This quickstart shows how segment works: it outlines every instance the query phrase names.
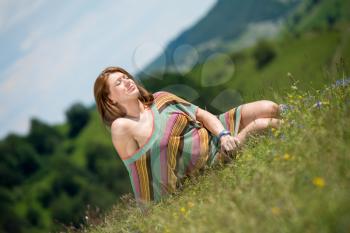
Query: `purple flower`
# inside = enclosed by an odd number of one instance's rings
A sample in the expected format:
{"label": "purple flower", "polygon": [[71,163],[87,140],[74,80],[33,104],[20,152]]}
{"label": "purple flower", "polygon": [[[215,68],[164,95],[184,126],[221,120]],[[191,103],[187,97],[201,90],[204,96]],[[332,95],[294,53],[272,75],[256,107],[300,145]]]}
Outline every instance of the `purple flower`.
{"label": "purple flower", "polygon": [[284,115],[289,111],[293,110],[295,108],[291,105],[283,104],[279,104],[279,110],[282,116],[283,115]]}
{"label": "purple flower", "polygon": [[322,102],[321,101],[317,101],[313,106],[314,107],[318,107],[316,108],[320,109],[322,105]]}
{"label": "purple flower", "polygon": [[350,77],[345,79],[336,80],[335,84],[332,85],[333,88],[344,87],[350,84]]}

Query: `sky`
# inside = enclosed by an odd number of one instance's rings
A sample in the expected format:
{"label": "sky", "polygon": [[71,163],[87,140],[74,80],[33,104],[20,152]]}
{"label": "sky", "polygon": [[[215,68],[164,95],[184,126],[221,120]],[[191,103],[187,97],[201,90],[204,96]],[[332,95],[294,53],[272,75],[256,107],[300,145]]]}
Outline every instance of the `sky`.
{"label": "sky", "polygon": [[169,42],[204,16],[217,0],[194,0],[190,1],[182,0],[149,0],[145,1],[129,0],[91,1],[81,0],[64,0],[60,1],[36,0],[0,0],[0,126],[0,140],[10,133],[26,135],[30,127],[30,119],[34,117],[48,124],[58,124],[66,122],[65,111],[73,104],[79,102],[89,107],[94,103],[93,90],[93,84],[99,73],[107,66],[121,66],[135,75],[150,62],[160,54]]}

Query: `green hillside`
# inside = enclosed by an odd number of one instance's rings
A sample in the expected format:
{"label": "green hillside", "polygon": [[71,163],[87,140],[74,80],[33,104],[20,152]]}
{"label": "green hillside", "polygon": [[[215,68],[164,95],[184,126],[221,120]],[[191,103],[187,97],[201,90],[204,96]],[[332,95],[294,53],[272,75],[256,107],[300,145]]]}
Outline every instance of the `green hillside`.
{"label": "green hillside", "polygon": [[329,1],[323,0],[308,0],[302,2],[293,13],[289,18],[287,23],[288,29],[297,34],[312,30],[323,30],[333,26],[334,24],[339,23],[345,23],[349,21],[350,17],[349,13],[350,5],[350,1],[346,0],[333,0]]}
{"label": "green hillside", "polygon": [[[333,29],[318,32],[312,31],[305,33],[297,38],[291,35],[287,35],[280,39],[266,42],[270,50],[274,51],[275,57],[261,69],[256,68],[256,60],[253,55],[255,51],[259,49],[259,45],[239,52],[227,53],[222,53],[212,59],[194,67],[192,71],[184,75],[177,73],[167,73],[162,76],[162,83],[157,79],[148,79],[142,82],[147,88],[153,91],[164,89],[170,90],[215,113],[226,110],[233,105],[237,105],[245,102],[252,101],[263,98],[271,99],[275,99],[274,92],[283,93],[284,89],[294,80],[298,80],[300,88],[304,90],[315,89],[319,88],[326,83],[330,83],[336,79],[338,79],[341,72],[349,73],[350,63],[350,44],[349,42],[350,30],[344,30],[343,24]],[[213,101],[222,91],[226,91],[237,94],[228,95],[225,102],[218,105]],[[231,61],[227,66],[227,60]],[[174,84],[181,83],[181,86]],[[207,93],[202,96],[201,93]]]}
{"label": "green hillside", "polygon": [[350,79],[345,82],[337,82],[338,86],[329,86],[309,92],[300,91],[295,84],[285,97],[280,97],[279,100],[289,105],[290,110],[283,115],[285,122],[280,129],[267,131],[264,135],[252,137],[234,161],[223,166],[208,170],[201,176],[195,179],[188,180],[183,190],[154,205],[149,205],[143,215],[131,200],[125,199],[124,203],[118,204],[101,220],[91,218],[84,232],[98,233],[121,232],[306,232],[348,232],[350,225],[350,146]]}
{"label": "green hillside", "polygon": [[[334,27],[323,30],[311,30],[297,36],[287,34],[279,40],[268,42],[276,54],[274,59],[260,69],[256,69],[256,62],[252,55],[257,47],[230,54],[235,63],[235,71],[232,77],[220,76],[228,66],[220,59],[196,66],[188,75],[166,74],[162,80],[163,89],[170,89],[204,107],[218,113],[220,107],[210,103],[222,90],[229,89],[238,90],[241,94],[241,103],[264,98],[297,106],[285,116],[286,123],[279,131],[269,131],[264,135],[252,138],[237,158],[226,166],[206,171],[204,175],[188,181],[185,188],[162,202],[149,207],[147,214],[143,214],[134,205],[132,200],[125,198],[123,203],[119,203],[102,219],[91,219],[87,228],[87,232],[254,232],[258,231],[267,232],[347,232],[349,228],[350,212],[349,200],[350,177],[347,171],[350,167],[349,146],[349,105],[350,91],[349,86],[345,88],[331,88],[329,85],[349,74],[350,56],[349,31],[343,29],[345,24],[341,23]],[[158,88],[157,81],[148,80],[143,83],[149,88]],[[212,85],[207,86],[211,79],[202,81],[207,77],[216,77]],[[210,73],[203,76],[203,66],[209,66],[205,69]],[[320,107],[311,107],[318,102]]]}
{"label": "green hillside", "polygon": [[[75,109],[77,120],[89,115],[88,120],[74,135],[70,135],[75,122],[73,120],[61,125],[50,126],[38,120],[32,122],[32,129],[27,136],[10,135],[0,143],[1,162],[0,167],[1,182],[0,191],[0,205],[2,209],[0,216],[0,232],[20,232],[37,233],[63,230],[69,225],[78,229],[82,223],[92,225],[91,232],[126,232],[141,228],[143,232],[158,232],[211,231],[226,232],[232,224],[238,227],[237,232],[253,232],[258,226],[264,231],[300,232],[302,228],[312,232],[346,232],[349,227],[349,200],[346,195],[349,191],[349,148],[345,146],[349,141],[348,123],[349,88],[332,89],[324,87],[350,75],[350,23],[346,12],[350,11],[350,0],[318,1],[311,0],[304,2],[291,14],[283,31],[277,39],[261,41],[256,45],[242,50],[233,49],[224,51],[198,64],[188,73],[171,72],[155,74],[156,78],[142,79],[142,84],[151,91],[166,90],[173,92],[214,113],[219,113],[239,104],[260,99],[269,99],[302,107],[286,115],[287,123],[280,131],[253,138],[235,161],[222,168],[212,170],[188,184],[184,191],[159,204],[151,206],[149,215],[143,216],[129,201],[129,196],[124,196],[125,205],[119,200],[123,195],[131,192],[127,171],[112,145],[108,130],[102,125],[95,107]],[[320,109],[309,108],[318,101],[324,103]],[[103,219],[103,213],[108,213],[107,218]]]}

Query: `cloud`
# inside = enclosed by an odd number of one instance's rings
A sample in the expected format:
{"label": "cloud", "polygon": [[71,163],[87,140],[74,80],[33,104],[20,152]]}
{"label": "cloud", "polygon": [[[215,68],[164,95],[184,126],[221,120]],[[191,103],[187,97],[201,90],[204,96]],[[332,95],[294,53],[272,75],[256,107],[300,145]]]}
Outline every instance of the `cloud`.
{"label": "cloud", "polygon": [[[44,11],[51,17],[33,22],[26,22],[28,34],[18,42],[17,46],[21,52],[19,58],[11,63],[4,71],[0,72],[0,99],[1,103],[0,120],[2,127],[0,131],[0,137],[10,130],[19,133],[26,133],[29,128],[29,118],[35,116],[49,123],[64,122],[64,111],[74,102],[80,101],[86,104],[92,104],[93,100],[92,86],[95,78],[102,69],[109,65],[119,65],[134,73],[136,67],[133,65],[132,56],[138,46],[150,42],[163,46],[172,37],[191,20],[195,17],[193,12],[194,6],[190,9],[182,10],[189,12],[188,21],[178,18],[178,14],[174,13],[169,15],[166,11],[174,7],[159,0],[150,1],[142,5],[138,0],[127,1],[99,2],[92,6],[83,5],[81,0],[68,3],[56,8],[45,6]],[[4,18],[10,9],[16,8],[18,12],[12,19],[7,19],[5,23],[0,23],[0,32],[6,28],[20,26],[22,21],[43,6],[42,1],[36,0],[25,13],[25,6],[17,7],[9,1],[0,2],[0,18]],[[141,66],[160,52],[155,49],[138,58],[141,62]],[[207,0],[207,5],[212,4],[213,0]],[[3,5],[7,10],[1,9]],[[177,6],[182,4],[176,2]],[[177,9],[178,13],[182,11]]]}
{"label": "cloud", "polygon": [[[42,118],[50,118],[49,122],[63,121],[64,117],[62,109],[67,108],[67,103],[73,99],[78,99],[81,92],[79,86],[88,86],[80,82],[84,81],[90,83],[92,80],[86,80],[83,69],[89,69],[89,60],[93,63],[99,55],[93,56],[102,47],[99,42],[107,41],[102,38],[108,38],[107,42],[113,38],[116,38],[119,32],[107,34],[110,29],[110,23],[106,22],[107,19],[113,19],[116,11],[107,4],[98,11],[91,11],[86,13],[74,22],[73,21],[63,34],[51,36],[43,30],[47,28],[46,22],[38,26],[38,30],[33,30],[20,44],[21,48],[28,51],[1,74],[4,80],[0,84],[0,96],[2,109],[6,109],[6,113],[1,114],[0,122],[7,122],[2,129],[3,133],[13,127],[17,133],[27,133],[29,126],[29,116],[36,116]],[[120,30],[126,30],[133,26],[125,23],[120,25]],[[91,89],[85,91],[91,97]],[[130,18],[128,22],[132,22],[131,15],[124,18]],[[99,28],[99,24],[104,26]],[[48,116],[48,112],[53,113]]]}
{"label": "cloud", "polygon": [[17,1],[9,0],[1,0],[0,3],[0,32],[2,32],[26,19],[34,13],[42,6],[45,1],[43,0],[15,0]]}

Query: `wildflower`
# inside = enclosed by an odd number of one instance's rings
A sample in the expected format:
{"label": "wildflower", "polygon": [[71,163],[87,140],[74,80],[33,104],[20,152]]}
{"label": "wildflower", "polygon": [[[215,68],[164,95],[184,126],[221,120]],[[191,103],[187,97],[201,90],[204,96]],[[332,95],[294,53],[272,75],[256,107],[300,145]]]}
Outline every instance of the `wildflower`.
{"label": "wildflower", "polygon": [[191,208],[195,205],[194,204],[193,202],[188,202],[188,207]]}
{"label": "wildflower", "polygon": [[321,101],[317,101],[313,106],[313,107],[317,107],[319,110],[321,108],[322,102]]}
{"label": "wildflower", "polygon": [[318,187],[323,188],[325,185],[325,180],[321,177],[315,177],[312,181],[315,186]]}
{"label": "wildflower", "polygon": [[180,210],[180,212],[184,213],[182,214],[186,213],[186,209],[183,207],[181,207]]}
{"label": "wildflower", "polygon": [[329,105],[330,104],[329,101],[318,101],[313,105],[314,109],[316,106],[319,110],[323,105]]}
{"label": "wildflower", "polygon": [[[293,110],[294,107],[293,106],[289,104],[290,105],[284,104],[279,104],[279,111],[281,115],[285,115],[286,113],[292,110]],[[291,102],[293,102],[292,100]]]}
{"label": "wildflower", "polygon": [[280,213],[280,208],[276,207],[272,207],[274,208],[271,208],[271,211],[273,215],[279,215]]}
{"label": "wildflower", "polygon": [[291,158],[291,156],[287,153],[285,153],[283,157],[284,160],[290,160]]}
{"label": "wildflower", "polygon": [[332,87],[337,87],[335,88],[340,87],[344,87],[350,84],[350,77],[346,79],[344,79],[336,80],[335,84],[332,85]]}

